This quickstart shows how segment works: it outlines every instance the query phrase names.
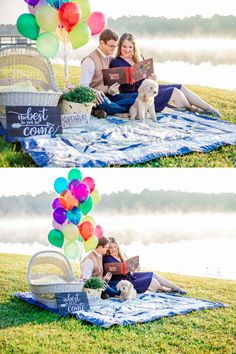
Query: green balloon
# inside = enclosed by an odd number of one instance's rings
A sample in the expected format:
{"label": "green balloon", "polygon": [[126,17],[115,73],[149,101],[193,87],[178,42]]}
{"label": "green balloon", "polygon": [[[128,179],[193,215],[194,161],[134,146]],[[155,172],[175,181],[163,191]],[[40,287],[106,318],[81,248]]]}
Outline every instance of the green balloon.
{"label": "green balloon", "polygon": [[43,32],[45,33],[40,34],[37,39],[36,44],[37,49],[39,53],[45,57],[55,57],[59,48],[59,41],[56,35],[52,33],[48,32]]}
{"label": "green balloon", "polygon": [[68,174],[68,178],[70,182],[71,180],[76,179],[80,181],[82,180],[82,175],[81,171],[75,168],[73,169],[71,169]]}
{"label": "green balloon", "polygon": [[91,196],[89,196],[86,200],[86,201],[80,204],[80,209],[83,214],[86,215],[93,209],[94,204],[93,200]]}
{"label": "green balloon", "polygon": [[48,235],[48,239],[50,243],[54,246],[61,248],[64,242],[64,238],[63,233],[59,230],[54,229],[50,231]]}
{"label": "green balloon", "polygon": [[31,14],[26,13],[21,15],[20,15],[17,20],[16,26],[18,31],[25,37],[34,40],[36,40],[39,34],[39,30],[40,30],[39,26],[38,26],[35,18],[36,17]]}
{"label": "green balloon", "polygon": [[73,48],[73,49],[77,49],[88,43],[91,37],[91,31],[87,24],[83,21],[76,25],[68,35]]}
{"label": "green balloon", "polygon": [[65,256],[67,256],[69,258],[74,259],[78,257],[79,253],[79,247],[77,243],[75,242],[69,242],[65,244],[64,248],[64,252]]}
{"label": "green balloon", "polygon": [[88,0],[73,0],[74,3],[78,4],[81,10],[82,15],[81,20],[86,20],[91,13],[90,5]]}

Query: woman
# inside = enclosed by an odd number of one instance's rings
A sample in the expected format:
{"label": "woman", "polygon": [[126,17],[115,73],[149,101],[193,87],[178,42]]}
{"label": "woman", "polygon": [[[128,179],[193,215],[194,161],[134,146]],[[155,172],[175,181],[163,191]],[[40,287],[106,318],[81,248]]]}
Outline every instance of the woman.
{"label": "woman", "polygon": [[[194,112],[211,114],[220,117],[221,115],[217,110],[207,103],[194,93],[180,84],[173,84],[169,85],[159,85],[159,92],[155,99],[155,108],[156,112],[162,111],[167,105],[174,106],[178,108],[182,108],[187,109]],[[118,45],[117,56],[111,61],[110,66],[111,68],[118,67],[129,67],[143,60],[142,59],[136,41],[134,37],[131,33],[124,33],[120,38]],[[137,92],[142,80],[132,84],[124,84],[120,85],[119,89],[120,93],[132,93]],[[156,80],[156,76],[154,74],[150,77]]]}
{"label": "woman", "polygon": [[[186,292],[164,278],[151,272],[144,272],[134,271],[136,272],[129,273],[125,275],[120,275],[122,274],[116,275],[117,274],[112,275],[109,285],[114,289],[119,281],[125,279],[131,282],[138,293],[142,293],[147,290],[156,291],[170,291],[178,293],[183,295],[187,293]],[[126,258],[120,249],[119,245],[116,239],[112,237],[109,237],[109,249],[107,255],[104,255],[103,260],[103,264],[118,262],[125,262]]]}

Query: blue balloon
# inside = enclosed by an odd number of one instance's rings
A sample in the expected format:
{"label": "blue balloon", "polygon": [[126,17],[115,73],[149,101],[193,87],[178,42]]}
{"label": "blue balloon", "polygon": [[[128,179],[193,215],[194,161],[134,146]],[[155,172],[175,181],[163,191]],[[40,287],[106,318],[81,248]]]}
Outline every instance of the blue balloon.
{"label": "blue balloon", "polygon": [[62,5],[63,3],[70,2],[70,0],[46,0],[48,4],[57,9],[59,9]]}
{"label": "blue balloon", "polygon": [[68,189],[69,181],[62,177],[60,177],[56,179],[54,183],[54,188],[56,192],[60,194],[62,192]]}
{"label": "blue balloon", "polygon": [[82,215],[82,214],[79,208],[75,207],[73,207],[72,210],[68,210],[67,213],[67,219],[72,223],[76,225],[80,222]]}

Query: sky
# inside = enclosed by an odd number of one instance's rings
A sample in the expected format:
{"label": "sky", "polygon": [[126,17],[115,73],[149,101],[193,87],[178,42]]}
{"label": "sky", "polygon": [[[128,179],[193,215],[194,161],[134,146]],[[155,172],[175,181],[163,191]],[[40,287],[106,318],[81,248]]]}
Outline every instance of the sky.
{"label": "sky", "polygon": [[[199,14],[205,17],[210,17],[215,14],[226,15],[236,15],[236,11],[235,0],[197,0],[199,1],[181,0],[176,1],[172,0],[161,1],[155,0],[120,0],[117,2],[106,0],[90,0],[90,3],[92,11],[101,11],[108,17],[116,18],[125,15],[146,15],[159,17],[162,16],[169,18],[182,18],[188,16],[192,16]],[[0,0],[0,24],[16,23],[17,17],[23,13],[28,12],[27,5],[24,0]]]}
{"label": "sky", "polygon": [[[138,193],[146,188],[152,190],[168,190],[209,193],[216,193],[227,192],[236,193],[236,169],[165,169],[131,168],[99,168],[81,169],[83,177],[89,176],[94,179],[97,188],[101,194],[108,194],[119,191],[128,190],[134,193]],[[42,192],[47,192],[54,191],[54,181],[59,177],[67,178],[70,169],[62,168],[51,168],[47,169],[29,168],[15,168],[9,169],[3,167],[0,171],[0,196],[18,195],[30,193],[36,195]]]}

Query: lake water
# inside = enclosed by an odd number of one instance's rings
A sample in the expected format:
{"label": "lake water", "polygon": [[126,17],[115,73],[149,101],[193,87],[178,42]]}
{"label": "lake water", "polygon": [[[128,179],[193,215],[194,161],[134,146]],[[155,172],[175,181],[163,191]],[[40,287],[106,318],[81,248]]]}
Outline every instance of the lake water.
{"label": "lake water", "polygon": [[[145,58],[153,57],[155,62],[155,71],[160,81],[164,81],[176,83],[191,84],[232,90],[236,91],[236,84],[235,80],[236,70],[236,39],[199,38],[183,39],[173,39],[166,38],[162,39],[139,39],[138,42],[140,46],[141,52]],[[70,65],[80,65],[80,60],[92,50],[96,48],[98,41],[92,40],[85,46],[77,50],[70,50]],[[61,59],[57,59],[56,62],[62,62]],[[60,56],[62,57],[62,50]]]}
{"label": "lake water", "polygon": [[[103,226],[106,235],[117,236],[127,256],[140,255],[141,266],[146,269],[184,274],[230,279],[236,280],[236,264],[235,260],[236,238],[235,214],[223,214],[201,213],[188,214],[174,213],[176,214],[134,215],[94,215],[96,221]],[[19,219],[4,219],[0,220],[1,238],[0,248],[3,253],[33,254],[40,250],[48,248],[47,234],[52,227],[50,218],[30,218],[26,217]]]}

